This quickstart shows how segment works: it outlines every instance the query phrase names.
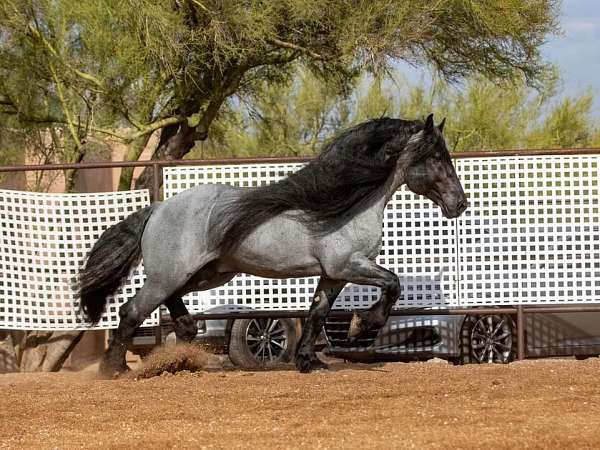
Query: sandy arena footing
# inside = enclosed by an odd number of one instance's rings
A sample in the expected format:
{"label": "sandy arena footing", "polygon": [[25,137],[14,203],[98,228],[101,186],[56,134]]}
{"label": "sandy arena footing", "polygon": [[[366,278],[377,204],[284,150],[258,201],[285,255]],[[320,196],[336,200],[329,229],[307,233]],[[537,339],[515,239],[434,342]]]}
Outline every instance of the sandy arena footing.
{"label": "sandy arena footing", "polygon": [[600,358],[585,360],[545,360],[514,363],[509,365],[453,366],[447,364],[397,363],[363,365],[335,363],[331,370],[302,375],[289,368],[264,372],[222,371],[168,374],[147,379],[98,380],[93,373],[16,374],[0,375],[0,448],[243,448],[521,448],[600,448]]}

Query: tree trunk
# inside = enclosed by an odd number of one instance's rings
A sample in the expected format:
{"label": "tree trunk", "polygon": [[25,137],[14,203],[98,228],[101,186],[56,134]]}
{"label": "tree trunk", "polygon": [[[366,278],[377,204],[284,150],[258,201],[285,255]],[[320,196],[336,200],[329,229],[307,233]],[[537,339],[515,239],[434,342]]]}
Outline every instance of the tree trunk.
{"label": "tree trunk", "polygon": [[[147,134],[135,140],[130,144],[125,157],[125,161],[137,161],[147,145],[151,135]],[[118,189],[120,191],[131,189],[131,184],[134,171],[134,167],[123,167],[121,172]]]}
{"label": "tree trunk", "polygon": [[[19,369],[23,372],[44,372],[59,371],[67,358],[80,340],[83,335],[83,331],[28,331],[12,334],[12,339],[16,355],[19,362]],[[65,180],[65,192],[73,192],[75,188],[77,169],[69,169],[64,172]],[[82,162],[85,155],[85,150],[78,148],[78,152],[74,160],[70,162],[78,163]]]}
{"label": "tree trunk", "polygon": [[[173,160],[182,159],[194,146],[196,141],[206,139],[208,135],[207,132],[199,132],[194,128],[185,123],[170,125],[163,128],[157,148],[152,159],[161,160]],[[147,167],[136,181],[135,187],[139,189],[142,188],[150,188],[153,184],[153,170]],[[162,184],[162,179],[159,183]]]}
{"label": "tree trunk", "polygon": [[5,373],[17,372],[19,368],[18,363],[18,359],[16,349],[13,338],[12,333],[9,331],[0,330],[0,374]]}
{"label": "tree trunk", "polygon": [[20,343],[21,351],[19,357],[20,362],[19,367],[22,372],[50,372],[59,371],[69,355],[83,336],[84,331],[28,331],[24,337],[24,340]]}

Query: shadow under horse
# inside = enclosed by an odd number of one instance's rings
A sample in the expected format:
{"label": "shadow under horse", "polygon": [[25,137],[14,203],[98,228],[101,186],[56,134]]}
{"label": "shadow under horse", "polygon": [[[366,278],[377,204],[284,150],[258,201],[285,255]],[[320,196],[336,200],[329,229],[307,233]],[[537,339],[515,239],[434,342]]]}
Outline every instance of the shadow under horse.
{"label": "shadow under horse", "polygon": [[406,184],[411,191],[425,196],[437,204],[446,218],[456,218],[467,208],[468,204],[442,135],[444,121],[435,127],[432,113],[424,122],[385,118],[368,121],[344,132],[325,146],[319,156],[298,171],[276,183],[256,188],[240,188],[227,185],[204,184],[187,190],[163,202],[156,202],[106,230],[93,247],[80,274],[78,292],[81,307],[90,322],[99,322],[109,296],[120,286],[132,266],[142,257],[148,279],[138,293],[119,308],[120,322],[101,363],[101,371],[110,377],[126,370],[125,354],[136,329],[160,305],[165,304],[174,320],[176,333],[180,339],[191,340],[196,334],[196,325],[181,299],[188,292],[211,289],[226,283],[240,272],[268,278],[320,277],[295,356],[296,367],[301,373],[325,366],[315,354],[314,343],[337,296],[348,282],[381,288],[381,297],[367,310],[354,313],[348,335],[350,341],[359,338],[370,329],[383,327],[401,292],[397,275],[375,263],[382,244],[382,222],[386,205],[401,185]]}

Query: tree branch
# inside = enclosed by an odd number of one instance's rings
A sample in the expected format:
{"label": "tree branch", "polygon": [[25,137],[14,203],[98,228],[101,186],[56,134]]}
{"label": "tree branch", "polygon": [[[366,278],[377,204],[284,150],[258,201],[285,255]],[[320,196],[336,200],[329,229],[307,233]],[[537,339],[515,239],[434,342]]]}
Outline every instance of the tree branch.
{"label": "tree branch", "polygon": [[78,150],[81,146],[81,142],[73,121],[71,116],[71,112],[67,104],[66,99],[63,92],[62,84],[58,78],[56,71],[53,64],[49,62],[49,68],[51,72],[53,78],[56,85],[57,93],[60,102],[66,119],[66,124]]}
{"label": "tree branch", "polygon": [[183,122],[187,121],[188,117],[177,115],[178,116],[173,116],[153,122],[139,131],[130,135],[124,138],[125,142],[130,142],[140,137],[153,132],[159,129],[169,125],[179,124]]}
{"label": "tree branch", "polygon": [[9,98],[2,95],[0,95],[0,105],[10,106],[14,108],[16,108],[15,107],[13,103]]}
{"label": "tree branch", "polygon": [[282,48],[289,49],[301,52],[306,54],[317,60],[326,60],[323,56],[309,49],[293,43],[285,41],[280,40],[276,38],[272,38],[267,40],[267,42],[274,45]]}
{"label": "tree branch", "polygon": [[50,43],[37,28],[30,24],[29,29],[31,32],[33,37],[41,41],[48,50],[52,55],[60,60],[62,64],[78,76],[83,79],[94,84],[99,88],[100,88],[100,92],[104,92],[104,84],[97,78],[90,74],[84,72],[71,66],[71,65],[64,61]]}

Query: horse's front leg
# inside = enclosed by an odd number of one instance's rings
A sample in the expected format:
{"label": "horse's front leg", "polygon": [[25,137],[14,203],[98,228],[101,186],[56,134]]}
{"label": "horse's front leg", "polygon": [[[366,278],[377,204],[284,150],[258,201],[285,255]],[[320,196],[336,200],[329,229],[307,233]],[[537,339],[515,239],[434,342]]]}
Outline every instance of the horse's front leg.
{"label": "horse's front leg", "polygon": [[191,342],[196,336],[198,332],[198,328],[195,321],[188,311],[181,297],[176,294],[165,301],[165,305],[168,309],[174,325],[174,330],[178,339],[185,342]]}
{"label": "horse's front leg", "polygon": [[336,281],[321,277],[317,286],[309,312],[303,328],[302,336],[297,348],[295,359],[295,363],[298,370],[303,373],[307,373],[314,369],[326,367],[324,363],[317,358],[314,348],[315,342],[322,329],[325,320],[336,298],[346,284],[345,281]]}
{"label": "horse's front leg", "polygon": [[398,277],[392,272],[378,265],[369,259],[360,257],[352,260],[344,269],[344,273],[340,275],[349,282],[359,284],[375,286],[381,288],[382,292],[380,298],[368,310],[354,313],[348,333],[348,338],[351,342],[363,336],[371,329],[379,329],[387,322],[391,309],[400,295],[401,290]]}

